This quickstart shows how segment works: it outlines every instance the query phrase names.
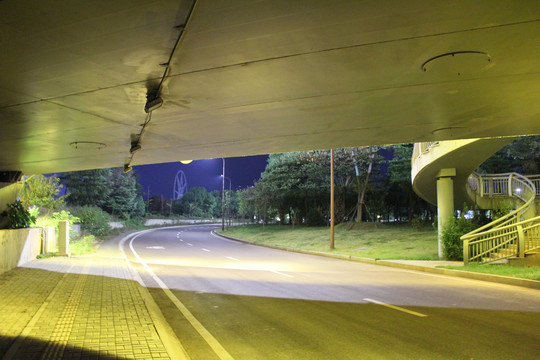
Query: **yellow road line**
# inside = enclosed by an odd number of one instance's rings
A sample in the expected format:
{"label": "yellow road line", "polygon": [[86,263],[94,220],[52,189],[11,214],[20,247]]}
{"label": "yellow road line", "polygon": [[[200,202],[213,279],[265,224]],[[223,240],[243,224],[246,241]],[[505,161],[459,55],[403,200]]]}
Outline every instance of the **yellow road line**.
{"label": "yellow road line", "polygon": [[388,304],[375,300],[367,298],[364,298],[363,300],[380,305],[396,310],[420,317],[427,317],[428,315],[420,313],[410,310],[397,306]]}

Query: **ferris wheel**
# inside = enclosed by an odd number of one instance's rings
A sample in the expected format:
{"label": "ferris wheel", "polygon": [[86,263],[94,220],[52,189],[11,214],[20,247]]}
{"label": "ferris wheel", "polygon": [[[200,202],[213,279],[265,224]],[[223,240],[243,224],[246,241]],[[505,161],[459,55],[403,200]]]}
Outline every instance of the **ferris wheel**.
{"label": "ferris wheel", "polygon": [[173,200],[177,200],[182,198],[185,193],[187,192],[188,188],[186,176],[182,170],[179,170],[176,175],[174,183],[173,192]]}

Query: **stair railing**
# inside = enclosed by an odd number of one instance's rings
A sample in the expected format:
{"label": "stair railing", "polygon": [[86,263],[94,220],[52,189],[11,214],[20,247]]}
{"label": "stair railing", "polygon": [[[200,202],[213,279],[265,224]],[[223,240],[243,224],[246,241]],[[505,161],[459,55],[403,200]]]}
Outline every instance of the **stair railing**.
{"label": "stair railing", "polygon": [[540,196],[540,175],[528,175],[527,177],[534,185],[536,189],[536,196]]}
{"label": "stair railing", "polygon": [[488,262],[503,258],[515,256],[522,256],[525,252],[525,237],[522,225],[517,225],[526,220],[536,196],[536,189],[532,181],[526,177],[516,173],[489,175],[482,175],[474,173],[469,179],[469,184],[474,190],[479,191],[481,196],[514,196],[525,202],[522,206],[506,215],[469,233],[462,236],[464,256],[464,263],[467,264],[472,261],[483,262]]}

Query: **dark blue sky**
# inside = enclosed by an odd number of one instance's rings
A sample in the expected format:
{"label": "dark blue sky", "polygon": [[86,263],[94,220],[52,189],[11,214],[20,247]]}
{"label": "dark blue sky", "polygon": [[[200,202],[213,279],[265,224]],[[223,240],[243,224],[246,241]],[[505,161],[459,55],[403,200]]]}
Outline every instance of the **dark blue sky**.
{"label": "dark blue sky", "polygon": [[[217,159],[197,160],[187,165],[177,162],[134,166],[133,169],[138,174],[140,183],[144,190],[144,197],[146,198],[148,191],[151,196],[155,195],[167,198],[172,198],[173,194],[174,181],[179,170],[181,170],[185,173],[188,189],[194,187],[205,187],[208,191],[217,190],[221,190],[222,182],[221,176],[222,172],[222,159]],[[259,179],[267,164],[268,155],[253,156],[230,158],[225,158],[225,176],[231,179],[232,189],[236,190],[245,188],[253,185],[255,181]],[[229,188],[229,182],[226,178],[224,187]]]}

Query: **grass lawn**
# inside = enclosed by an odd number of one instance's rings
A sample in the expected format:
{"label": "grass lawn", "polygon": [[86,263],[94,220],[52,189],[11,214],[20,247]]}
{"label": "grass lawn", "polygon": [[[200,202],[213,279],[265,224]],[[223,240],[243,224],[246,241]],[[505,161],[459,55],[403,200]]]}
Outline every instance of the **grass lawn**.
{"label": "grass lawn", "polygon": [[437,260],[437,234],[433,229],[428,227],[418,230],[406,224],[377,224],[376,228],[374,223],[364,223],[356,225],[348,231],[346,223],[335,227],[335,249],[330,249],[330,227],[285,226],[275,225],[266,226],[258,225],[251,225],[235,227],[226,230],[223,234],[260,244],[265,244],[294,249],[300,249],[356,256],[377,259]]}
{"label": "grass lawn", "polygon": [[536,280],[540,281],[540,266],[523,267],[517,266],[512,266],[505,264],[486,264],[482,265],[478,264],[470,264],[470,265],[458,267],[448,266],[439,266],[442,268],[450,269],[483,273],[519,278],[525,279]]}

